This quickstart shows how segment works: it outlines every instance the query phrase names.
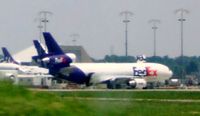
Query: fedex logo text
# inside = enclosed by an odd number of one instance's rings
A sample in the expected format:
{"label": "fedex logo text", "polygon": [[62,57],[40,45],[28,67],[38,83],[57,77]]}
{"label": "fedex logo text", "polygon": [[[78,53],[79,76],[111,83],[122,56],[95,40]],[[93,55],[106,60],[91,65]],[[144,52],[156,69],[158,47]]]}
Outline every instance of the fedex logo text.
{"label": "fedex logo text", "polygon": [[145,76],[157,76],[157,70],[154,70],[149,67],[145,67],[143,68],[139,67],[141,68],[133,67],[133,75],[136,76],[144,77]]}

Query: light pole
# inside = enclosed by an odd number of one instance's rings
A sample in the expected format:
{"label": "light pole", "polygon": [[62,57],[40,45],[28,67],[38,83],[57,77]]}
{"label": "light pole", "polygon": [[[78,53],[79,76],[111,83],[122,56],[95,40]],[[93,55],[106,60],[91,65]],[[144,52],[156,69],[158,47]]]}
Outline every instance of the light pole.
{"label": "light pole", "polygon": [[77,39],[81,36],[79,34],[73,33],[75,34],[71,34],[70,36],[72,39],[73,45],[76,46]]}
{"label": "light pole", "polygon": [[52,15],[53,13],[49,11],[40,11],[39,14],[41,16],[43,16],[43,18],[41,18],[41,22],[45,23],[44,24],[44,32],[48,31],[47,30],[47,24],[49,21],[47,18],[48,15]]}
{"label": "light pole", "polygon": [[153,49],[153,56],[155,57],[157,54],[157,48],[156,50],[157,46],[156,33],[156,32],[158,28],[156,24],[160,23],[160,20],[156,19],[152,19],[148,21],[150,22],[148,23],[152,23],[153,24],[152,28],[153,30],[153,34],[154,38],[153,43],[154,48]]}
{"label": "light pole", "polygon": [[42,40],[42,27],[43,29],[42,23],[42,19],[40,15],[39,18],[37,18],[34,20],[39,22],[39,23],[37,27],[39,30],[39,39],[41,43]]}
{"label": "light pole", "polygon": [[182,58],[184,54],[183,47],[183,42],[184,44],[183,37],[183,22],[186,21],[186,20],[183,15],[186,14],[190,13],[189,12],[188,10],[182,8],[180,9],[175,10],[176,15],[178,12],[180,14],[180,18],[177,20],[180,21],[180,30],[181,44],[181,56]]}
{"label": "light pole", "polygon": [[180,30],[181,44],[181,66],[182,64],[181,73],[181,79],[183,83],[184,75],[184,69],[183,64],[184,64],[183,60],[184,52],[183,44],[184,46],[183,33],[183,22],[187,20],[184,18],[184,14],[188,14],[190,12],[186,9],[181,8],[176,10],[175,9],[175,14],[180,14],[180,18],[177,20],[180,21]]}
{"label": "light pole", "polygon": [[111,56],[114,55],[114,46],[112,44],[110,47],[110,54]]}
{"label": "light pole", "polygon": [[[37,28],[39,29],[39,40],[41,44],[42,42],[42,28],[43,28],[42,24],[42,20],[41,16],[38,17],[34,20],[40,23],[38,24]],[[41,52],[41,48],[39,51]]]}
{"label": "light pole", "polygon": [[128,56],[128,24],[130,21],[128,18],[128,16],[132,16],[134,14],[132,12],[128,11],[122,11],[120,14],[120,16],[125,16],[125,20],[124,18],[123,22],[125,25],[125,56]]}

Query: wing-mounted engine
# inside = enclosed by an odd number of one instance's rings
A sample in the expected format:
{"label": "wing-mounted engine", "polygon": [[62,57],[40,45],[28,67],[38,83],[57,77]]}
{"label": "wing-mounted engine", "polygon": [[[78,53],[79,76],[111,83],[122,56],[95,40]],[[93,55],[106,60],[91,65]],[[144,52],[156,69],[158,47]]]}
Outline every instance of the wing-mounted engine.
{"label": "wing-mounted engine", "polygon": [[129,82],[130,87],[133,88],[137,88],[142,89],[147,87],[147,83],[146,80],[137,78],[133,79],[132,78]]}
{"label": "wing-mounted engine", "polygon": [[121,77],[119,78],[115,78],[114,80],[110,80],[108,84],[107,85],[108,88],[113,89],[128,89],[126,88],[131,89],[135,89],[133,88],[141,89],[146,88],[147,84],[146,80],[138,78],[134,78],[133,80],[133,78]]}

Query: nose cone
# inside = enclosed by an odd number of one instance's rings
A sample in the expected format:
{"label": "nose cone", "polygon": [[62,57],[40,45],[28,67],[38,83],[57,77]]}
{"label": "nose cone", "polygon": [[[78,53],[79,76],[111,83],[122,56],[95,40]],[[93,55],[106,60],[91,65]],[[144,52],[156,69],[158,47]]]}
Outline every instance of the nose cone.
{"label": "nose cone", "polygon": [[171,76],[172,78],[173,73],[170,69],[168,73],[170,79]]}
{"label": "nose cone", "polygon": [[160,68],[160,74],[161,80],[167,80],[172,77],[173,73],[172,70],[168,69],[170,68],[166,66],[162,66],[164,67]]}
{"label": "nose cone", "polygon": [[163,71],[163,77],[167,80],[172,77],[173,73],[167,66],[167,69]]}

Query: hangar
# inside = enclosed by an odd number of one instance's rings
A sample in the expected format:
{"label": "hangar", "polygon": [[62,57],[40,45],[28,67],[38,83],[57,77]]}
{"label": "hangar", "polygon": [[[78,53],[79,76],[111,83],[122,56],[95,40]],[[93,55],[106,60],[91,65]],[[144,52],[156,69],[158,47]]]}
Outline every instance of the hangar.
{"label": "hangar", "polygon": [[[61,47],[65,53],[74,53],[76,55],[77,59],[76,61],[79,62],[92,62],[92,59],[91,58],[83,47],[84,46],[75,46],[61,45]],[[18,61],[21,61],[22,64],[30,64],[32,61],[32,56],[37,55],[37,53],[34,46],[31,46],[27,48],[22,50],[12,56]]]}
{"label": "hangar", "polygon": [[82,46],[69,46],[61,45],[61,47],[65,53],[74,53],[76,55],[77,59],[76,61],[79,62],[92,62],[92,59],[91,58]]}

